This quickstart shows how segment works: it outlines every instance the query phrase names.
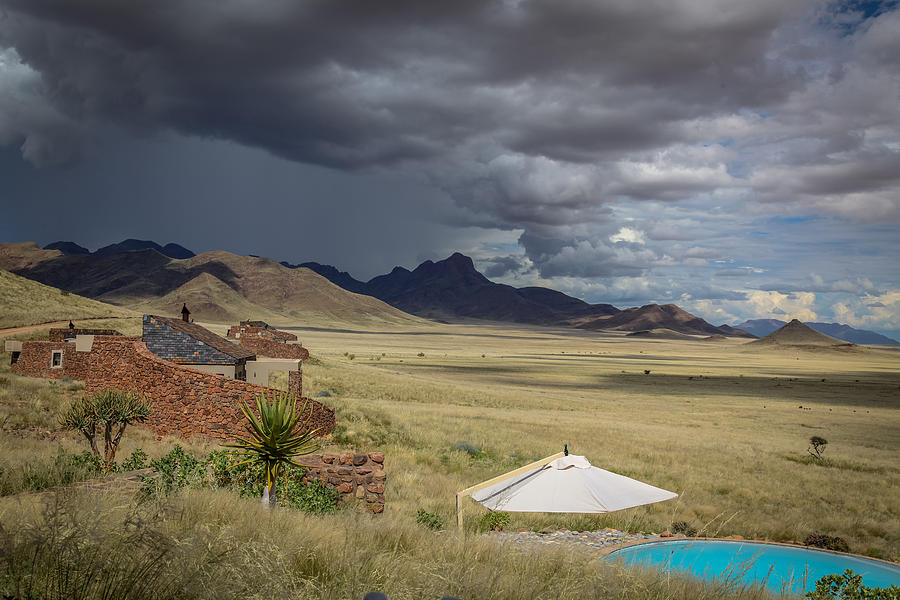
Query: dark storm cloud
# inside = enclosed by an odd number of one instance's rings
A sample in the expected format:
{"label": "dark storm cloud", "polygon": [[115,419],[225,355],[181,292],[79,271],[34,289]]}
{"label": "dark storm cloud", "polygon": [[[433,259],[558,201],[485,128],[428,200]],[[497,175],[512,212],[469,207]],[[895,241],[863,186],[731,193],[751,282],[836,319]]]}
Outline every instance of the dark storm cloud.
{"label": "dark storm cloud", "polygon": [[[721,255],[705,241],[725,234],[731,220],[752,212],[752,202],[765,201],[777,211],[805,210],[874,221],[900,218],[900,62],[900,13],[893,2],[865,11],[850,3],[813,0],[495,1],[421,2],[255,0],[123,2],[118,0],[0,0],[0,144],[20,143],[25,157],[35,164],[70,162],[109,127],[139,135],[167,131],[257,148],[292,161],[343,170],[406,176],[448,192],[458,207],[444,212],[445,222],[519,232],[524,254],[543,277],[637,277],[654,268]],[[627,227],[644,232],[649,245],[612,243],[627,202],[670,205],[666,215],[633,212]],[[691,240],[702,249],[677,250],[677,242]],[[491,272],[508,267],[499,258]]]}

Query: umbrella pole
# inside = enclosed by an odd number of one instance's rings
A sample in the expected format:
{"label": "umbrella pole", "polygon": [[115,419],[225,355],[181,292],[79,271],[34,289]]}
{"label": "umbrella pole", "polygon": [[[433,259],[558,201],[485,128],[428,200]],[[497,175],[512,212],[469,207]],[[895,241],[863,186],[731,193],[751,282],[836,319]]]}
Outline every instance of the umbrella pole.
{"label": "umbrella pole", "polygon": [[557,459],[567,455],[567,452],[560,452],[511,471],[465,489],[461,491],[456,492],[456,501],[457,525],[459,530],[463,531],[462,502],[462,498],[492,485],[528,472],[529,471],[547,464]]}

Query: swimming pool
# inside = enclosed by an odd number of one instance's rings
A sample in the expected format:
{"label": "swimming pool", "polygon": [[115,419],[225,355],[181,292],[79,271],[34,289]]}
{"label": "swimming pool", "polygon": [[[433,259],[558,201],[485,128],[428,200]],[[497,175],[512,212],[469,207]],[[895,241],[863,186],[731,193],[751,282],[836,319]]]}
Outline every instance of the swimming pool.
{"label": "swimming pool", "polygon": [[900,584],[900,566],[889,563],[849,555],[798,547],[743,541],[701,540],[674,540],[638,544],[613,551],[607,558],[621,561],[628,565],[639,565],[683,572],[705,579],[724,578],[746,584],[763,583],[774,592],[789,591],[798,595],[813,590],[817,580],[824,576],[850,569],[862,576],[864,585],[871,587],[887,587]]}

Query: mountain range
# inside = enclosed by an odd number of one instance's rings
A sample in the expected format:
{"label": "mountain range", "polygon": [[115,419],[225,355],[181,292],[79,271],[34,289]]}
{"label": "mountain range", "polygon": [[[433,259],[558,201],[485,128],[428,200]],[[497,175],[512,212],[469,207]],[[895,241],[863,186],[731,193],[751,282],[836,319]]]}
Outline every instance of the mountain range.
{"label": "mountain range", "polygon": [[[900,345],[898,341],[872,331],[856,329],[848,325],[836,323],[808,322],[804,324],[818,332],[843,341],[863,345]],[[764,337],[789,324],[784,321],[776,319],[756,319],[746,321],[735,326],[735,327],[751,333],[759,337]]]}
{"label": "mountain range", "polygon": [[[176,312],[182,302],[188,302],[197,318],[218,321],[252,318],[269,319],[277,323],[300,320],[375,321],[388,324],[421,317],[439,321],[471,319],[628,332],[654,331],[658,336],[668,331],[686,335],[744,337],[755,338],[759,329],[750,328],[713,325],[675,305],[649,305],[622,310],[608,303],[591,304],[552,289],[540,287],[515,287],[491,281],[476,269],[472,259],[458,252],[441,261],[425,261],[413,270],[400,267],[363,283],[335,267],[313,262],[293,264],[252,256],[240,256],[225,252],[208,252],[198,255],[177,244],[161,245],[151,241],[128,239],[92,252],[73,242],[56,242],[41,249],[34,243],[0,244],[0,267],[39,282],[90,298],[145,311]],[[844,325],[843,335],[857,331]],[[854,343],[887,343],[879,340]]]}
{"label": "mountain range", "polygon": [[64,254],[69,255],[90,254],[101,257],[139,250],[152,249],[168,257],[178,259],[185,259],[193,257],[195,253],[178,244],[170,243],[162,246],[155,242],[147,240],[127,239],[126,240],[103,247],[91,253],[88,249],[70,241],[57,241],[42,247],[47,250],[58,250]]}

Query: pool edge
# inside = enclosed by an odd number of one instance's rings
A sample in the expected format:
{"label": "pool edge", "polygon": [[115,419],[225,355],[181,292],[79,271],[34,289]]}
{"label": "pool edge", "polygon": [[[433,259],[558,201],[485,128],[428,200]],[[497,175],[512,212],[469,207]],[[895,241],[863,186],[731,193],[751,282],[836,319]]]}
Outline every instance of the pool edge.
{"label": "pool edge", "polygon": [[841,552],[832,550],[799,544],[793,544],[782,542],[773,542],[761,540],[707,537],[689,537],[682,535],[678,535],[667,538],[659,538],[639,540],[605,547],[600,549],[599,554],[605,557],[619,550],[638,545],[653,543],[664,543],[678,541],[711,541],[778,546],[824,552],[842,556],[849,556],[862,559],[875,561],[896,567],[900,567],[900,563],[854,553]]}

